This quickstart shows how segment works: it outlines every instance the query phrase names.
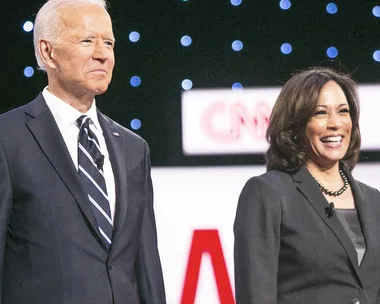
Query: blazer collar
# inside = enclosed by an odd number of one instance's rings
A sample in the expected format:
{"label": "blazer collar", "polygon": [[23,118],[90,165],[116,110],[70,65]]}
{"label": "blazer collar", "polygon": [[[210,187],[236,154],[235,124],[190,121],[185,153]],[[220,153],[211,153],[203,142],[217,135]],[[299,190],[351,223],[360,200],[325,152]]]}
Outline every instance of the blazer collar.
{"label": "blazer collar", "polygon": [[380,245],[380,241],[375,231],[379,231],[379,224],[375,214],[376,210],[373,209],[374,205],[373,202],[375,198],[371,198],[368,192],[357,182],[354,179],[348,170],[347,170],[346,174],[349,180],[350,184],[354,197],[355,201],[355,205],[357,210],[363,233],[366,245],[366,250],[362,261],[360,265],[360,269],[364,275],[366,268],[371,267],[371,263],[374,257],[379,254],[378,252]]}
{"label": "blazer collar", "polygon": [[[307,200],[312,206],[319,216],[332,231],[345,250],[356,274],[359,281],[362,285],[360,274],[356,250],[351,240],[337,216],[327,217],[326,211],[329,206],[329,202],[325,198],[319,188],[314,179],[305,166],[302,166],[300,170],[293,175],[293,180],[297,183],[297,187]],[[343,169],[349,179],[353,192],[357,188],[354,186],[355,182],[348,170],[344,167]],[[362,204],[360,201],[357,205]]]}
{"label": "blazer collar", "polygon": [[[98,116],[99,122],[102,128],[110,158],[113,171],[115,177],[116,199],[116,205],[113,238],[112,243],[116,243],[120,235],[121,230],[126,218],[127,210],[128,189],[127,188],[127,164],[126,166],[127,153],[126,142],[123,133],[117,124],[99,111],[98,112]],[[111,254],[114,247],[111,244]]]}

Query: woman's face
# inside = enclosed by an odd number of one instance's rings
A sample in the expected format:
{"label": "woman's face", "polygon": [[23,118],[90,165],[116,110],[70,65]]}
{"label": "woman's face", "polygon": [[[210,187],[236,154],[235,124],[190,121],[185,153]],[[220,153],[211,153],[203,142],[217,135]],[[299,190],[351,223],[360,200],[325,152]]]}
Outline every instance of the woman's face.
{"label": "woman's face", "polygon": [[306,140],[308,160],[307,165],[311,162],[320,167],[331,167],[337,164],[345,155],[348,149],[350,143],[352,124],[349,105],[343,91],[339,85],[335,81],[330,81],[322,87],[317,104],[312,116],[309,120],[306,126]]}

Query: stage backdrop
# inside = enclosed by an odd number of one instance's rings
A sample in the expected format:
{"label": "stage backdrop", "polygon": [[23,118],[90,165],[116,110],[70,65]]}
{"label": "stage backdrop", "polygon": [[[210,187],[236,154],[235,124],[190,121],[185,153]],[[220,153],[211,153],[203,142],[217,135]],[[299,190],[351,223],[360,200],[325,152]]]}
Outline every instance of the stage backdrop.
{"label": "stage backdrop", "polygon": [[[251,177],[265,172],[265,168],[261,166],[245,166],[243,167],[210,167],[178,168],[153,168],[152,172],[155,194],[155,206],[160,252],[166,288],[167,304],[233,304],[234,269],[233,264],[233,225],[239,193],[247,180]],[[368,184],[380,189],[380,181],[378,177],[380,170],[380,163],[366,163],[357,165],[354,171],[355,178]]]}
{"label": "stage backdrop", "polygon": [[[268,147],[265,136],[272,108],[280,92],[281,87],[258,87],[241,90],[219,89],[206,89],[190,90],[183,93],[181,101],[182,109],[182,145],[183,153],[188,156],[203,155],[215,155],[264,154]],[[358,85],[358,93],[360,101],[360,126],[362,138],[361,147],[362,151],[376,151],[380,153],[380,141],[372,123],[377,122],[380,109],[380,84]]]}

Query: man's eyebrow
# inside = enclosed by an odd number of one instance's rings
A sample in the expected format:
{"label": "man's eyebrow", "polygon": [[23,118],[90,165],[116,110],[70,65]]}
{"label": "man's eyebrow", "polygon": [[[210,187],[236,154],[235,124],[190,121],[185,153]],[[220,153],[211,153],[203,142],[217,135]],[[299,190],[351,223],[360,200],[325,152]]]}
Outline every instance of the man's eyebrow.
{"label": "man's eyebrow", "polygon": [[[84,35],[80,36],[83,38],[87,38],[96,39],[97,37],[95,35],[91,34],[86,34],[88,35]],[[106,37],[102,37],[102,39],[114,41],[115,43],[115,38],[110,36],[107,37],[106,35]]]}

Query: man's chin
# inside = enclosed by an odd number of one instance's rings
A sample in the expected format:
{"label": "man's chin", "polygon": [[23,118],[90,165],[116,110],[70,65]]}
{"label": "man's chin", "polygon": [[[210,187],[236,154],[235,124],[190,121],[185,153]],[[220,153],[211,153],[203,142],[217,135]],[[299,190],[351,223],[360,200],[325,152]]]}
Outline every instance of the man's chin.
{"label": "man's chin", "polygon": [[108,85],[104,85],[106,86],[100,86],[96,87],[93,91],[95,96],[96,95],[101,95],[107,91],[108,87]]}

